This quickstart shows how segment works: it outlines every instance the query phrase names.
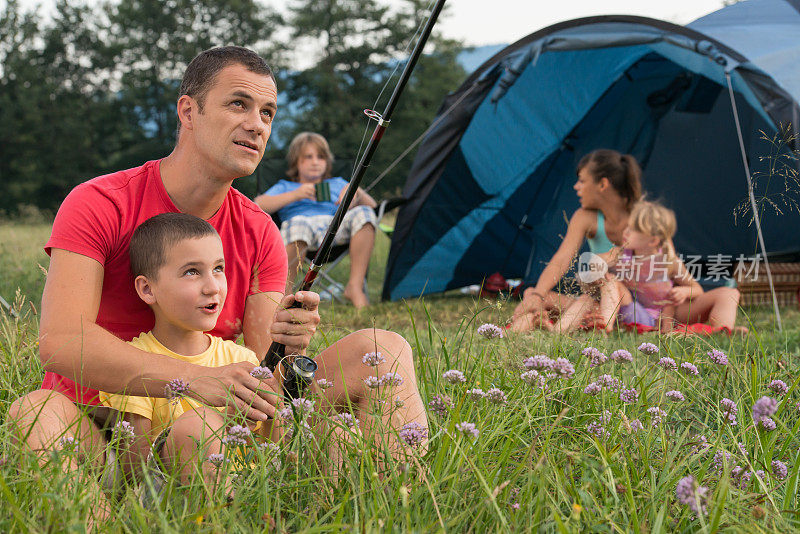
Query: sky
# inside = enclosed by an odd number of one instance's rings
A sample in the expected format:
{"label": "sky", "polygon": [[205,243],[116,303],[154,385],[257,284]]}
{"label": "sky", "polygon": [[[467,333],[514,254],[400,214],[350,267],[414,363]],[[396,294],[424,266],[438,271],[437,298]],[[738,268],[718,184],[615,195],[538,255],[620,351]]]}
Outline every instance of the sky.
{"label": "sky", "polygon": [[445,36],[461,39],[468,45],[512,43],[533,32],[558,22],[589,16],[608,14],[625,14],[643,16],[664,20],[680,25],[684,25],[700,17],[723,7],[723,0],[671,0],[665,1],[641,0],[450,0],[446,4],[447,13],[440,23],[440,27]]}
{"label": "sky", "polygon": [[[466,45],[477,46],[491,44],[511,43],[537,30],[558,22],[581,17],[605,14],[630,14],[660,19],[682,25],[722,7],[723,0],[504,0],[447,0],[445,16],[437,24],[445,36],[462,40]],[[52,8],[56,0],[20,0],[26,9],[40,4],[45,12]],[[289,0],[260,0],[265,4],[283,7]],[[0,0],[0,6],[5,7],[6,0]]]}

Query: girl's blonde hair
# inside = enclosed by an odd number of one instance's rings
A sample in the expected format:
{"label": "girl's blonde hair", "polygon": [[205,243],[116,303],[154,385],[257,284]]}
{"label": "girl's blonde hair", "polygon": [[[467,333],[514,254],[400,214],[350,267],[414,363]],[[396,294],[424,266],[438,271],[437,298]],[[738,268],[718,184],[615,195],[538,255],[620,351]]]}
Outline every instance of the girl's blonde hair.
{"label": "girl's blonde hair", "polygon": [[317,133],[309,132],[302,132],[294,137],[289,146],[287,155],[288,169],[287,174],[293,181],[297,181],[298,177],[298,165],[301,154],[306,145],[311,145],[327,160],[326,168],[323,174],[323,179],[331,178],[332,165],[334,157],[327,141],[323,136]]}
{"label": "girl's blonde hair", "polygon": [[629,220],[629,225],[631,229],[642,233],[649,236],[658,238],[664,248],[669,260],[672,261],[676,259],[676,254],[672,240],[676,232],[677,224],[675,213],[658,202],[652,201],[641,200],[633,206]]}

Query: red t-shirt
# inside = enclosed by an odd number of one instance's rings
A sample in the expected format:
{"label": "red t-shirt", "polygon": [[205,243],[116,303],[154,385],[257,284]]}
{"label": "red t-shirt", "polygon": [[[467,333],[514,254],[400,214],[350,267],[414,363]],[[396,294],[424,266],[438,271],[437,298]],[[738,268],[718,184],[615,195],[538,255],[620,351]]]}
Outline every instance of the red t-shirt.
{"label": "red t-shirt", "polygon": [[[75,187],[59,208],[45,252],[49,253],[55,247],[93,258],[104,266],[104,275],[101,298],[96,323],[127,342],[155,325],[151,309],[136,294],[131,273],[128,248],[132,232],[145,220],[159,213],[179,211],[167,194],[160,175],[160,160],[148,162],[139,167],[95,178]],[[285,249],[278,229],[269,216],[250,200],[231,187],[221,207],[208,221],[220,235],[224,250],[228,288],[227,298],[212,334],[227,339],[236,339],[241,332],[246,298],[257,292],[284,292],[288,267]],[[97,404],[97,390],[83,387],[68,378],[48,371],[41,387],[62,392],[73,400],[87,404]]]}

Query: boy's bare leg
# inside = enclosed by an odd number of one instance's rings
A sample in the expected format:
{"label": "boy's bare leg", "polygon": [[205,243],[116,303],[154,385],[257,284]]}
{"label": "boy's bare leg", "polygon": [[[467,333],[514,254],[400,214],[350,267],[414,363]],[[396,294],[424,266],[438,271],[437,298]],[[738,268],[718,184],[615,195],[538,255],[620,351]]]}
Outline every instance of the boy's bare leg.
{"label": "boy's bare leg", "polygon": [[349,279],[344,291],[344,296],[350,300],[356,308],[361,308],[369,305],[368,298],[364,291],[364,284],[375,240],[375,228],[370,224],[364,224],[352,237],[349,244],[350,259],[351,263]]}
{"label": "boy's bare leg", "polygon": [[[161,454],[166,465],[178,467],[181,482],[185,484],[189,482],[194,474],[197,464],[201,462],[203,476],[209,488],[212,488],[221,481],[217,480],[218,469],[206,459],[212,454],[222,454],[224,448],[222,440],[225,434],[225,421],[221,413],[214,408],[205,407],[183,413],[174,422]],[[229,488],[229,480],[224,482],[226,493]]]}
{"label": "boy's bare leg", "polygon": [[[424,404],[419,394],[411,347],[403,337],[393,332],[382,330],[364,329],[351,334],[333,344],[321,353],[316,359],[319,364],[317,378],[324,378],[333,382],[334,386],[323,394],[333,406],[346,409],[351,404],[360,423],[360,429],[365,438],[372,441],[376,447],[385,442],[393,454],[399,454],[405,446],[398,441],[397,432],[407,423],[416,423],[427,430],[428,422]],[[368,388],[363,380],[370,376],[380,377],[390,372],[397,373],[403,382],[396,386],[383,386],[375,390]],[[371,411],[376,405],[375,398],[386,401],[381,406],[380,422],[383,428],[391,428],[387,435],[378,435]],[[365,353],[379,351],[386,360],[375,367],[368,366],[361,362]],[[402,405],[395,408],[396,399]],[[425,450],[424,443],[419,450]]]}

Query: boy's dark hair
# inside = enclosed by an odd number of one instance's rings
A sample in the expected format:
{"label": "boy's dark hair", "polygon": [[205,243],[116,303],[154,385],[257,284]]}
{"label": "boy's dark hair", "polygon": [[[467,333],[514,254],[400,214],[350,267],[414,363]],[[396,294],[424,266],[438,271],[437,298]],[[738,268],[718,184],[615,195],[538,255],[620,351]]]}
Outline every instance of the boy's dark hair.
{"label": "boy's dark hair", "polygon": [[[217,74],[229,65],[238,64],[243,66],[248,70],[254,73],[269,76],[275,82],[275,75],[264,59],[254,52],[246,48],[237,46],[226,46],[208,49],[200,53],[190,62],[185,71],[180,86],[178,98],[184,95],[188,95],[197,101],[200,113],[202,112],[206,95],[215,81]],[[178,121],[178,131],[180,128],[180,121]]]}
{"label": "boy's dark hair", "polygon": [[157,277],[158,271],[166,262],[166,250],[180,242],[189,239],[195,239],[212,235],[218,237],[218,234],[211,224],[204,220],[193,215],[182,213],[163,213],[149,218],[136,228],[131,238],[129,252],[132,273],[134,278],[142,275],[154,281]]}

